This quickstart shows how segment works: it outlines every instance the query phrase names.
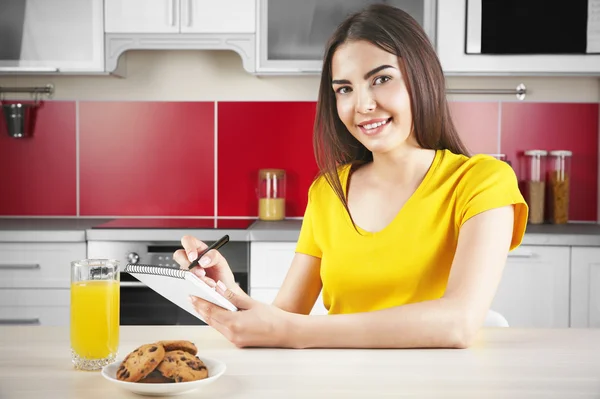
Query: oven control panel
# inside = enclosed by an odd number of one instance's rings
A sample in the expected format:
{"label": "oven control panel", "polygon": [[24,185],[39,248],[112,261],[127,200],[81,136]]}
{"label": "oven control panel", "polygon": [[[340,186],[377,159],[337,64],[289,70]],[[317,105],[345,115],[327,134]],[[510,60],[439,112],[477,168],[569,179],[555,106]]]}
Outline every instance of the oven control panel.
{"label": "oven control panel", "polygon": [[[145,264],[177,268],[181,267],[173,258],[173,254],[176,250],[181,249],[181,244],[177,242],[143,242],[121,241],[88,241],[87,250],[87,258],[92,259],[117,259],[123,268],[127,263],[138,264]],[[244,242],[230,241],[228,244],[220,248],[220,252],[227,260],[233,272],[249,273],[249,242]],[[209,246],[212,242],[206,241]]]}

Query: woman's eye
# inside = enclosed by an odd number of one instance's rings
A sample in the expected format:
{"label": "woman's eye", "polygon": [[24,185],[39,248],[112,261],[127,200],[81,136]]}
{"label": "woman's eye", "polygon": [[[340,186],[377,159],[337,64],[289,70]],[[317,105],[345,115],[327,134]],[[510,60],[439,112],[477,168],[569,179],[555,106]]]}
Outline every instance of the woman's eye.
{"label": "woman's eye", "polygon": [[352,90],[349,87],[346,86],[338,88],[335,92],[339,94],[345,94],[350,92]]}
{"label": "woman's eye", "polygon": [[375,86],[376,85],[384,83],[390,80],[391,78],[388,76],[379,76],[381,77],[377,77],[374,81]]}

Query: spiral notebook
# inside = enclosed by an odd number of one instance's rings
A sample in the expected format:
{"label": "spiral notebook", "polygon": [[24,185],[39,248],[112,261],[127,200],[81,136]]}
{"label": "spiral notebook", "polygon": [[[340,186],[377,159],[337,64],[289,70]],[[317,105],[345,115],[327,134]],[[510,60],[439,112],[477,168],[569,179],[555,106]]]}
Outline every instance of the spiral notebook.
{"label": "spiral notebook", "polygon": [[127,264],[123,271],[134,277],[165,298],[204,322],[206,322],[194,308],[188,299],[190,295],[194,295],[217,305],[231,311],[238,311],[237,307],[217,292],[211,287],[191,272],[187,270],[160,266],[136,264]]}

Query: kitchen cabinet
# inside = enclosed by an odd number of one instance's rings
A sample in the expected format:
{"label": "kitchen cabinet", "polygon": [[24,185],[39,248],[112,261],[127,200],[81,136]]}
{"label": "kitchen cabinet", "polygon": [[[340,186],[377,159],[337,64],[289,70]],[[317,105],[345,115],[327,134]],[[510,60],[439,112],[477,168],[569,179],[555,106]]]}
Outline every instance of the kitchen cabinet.
{"label": "kitchen cabinet", "polygon": [[[600,75],[600,55],[578,55],[574,54],[562,55],[494,55],[466,54],[466,28],[467,0],[445,0],[437,2],[437,31],[436,48],[445,74],[450,75],[567,75],[575,74],[588,75]],[[520,29],[516,25],[513,29]]]}
{"label": "kitchen cabinet", "polygon": [[567,246],[538,246],[522,245],[509,254],[502,278],[494,299],[491,308],[504,316],[511,327],[518,327],[553,328],[569,326],[570,281],[570,256],[571,248]]}
{"label": "kitchen cabinet", "polygon": [[251,73],[255,72],[256,62],[255,32],[256,28],[256,0],[250,0],[104,0],[105,10],[105,23],[106,71],[111,72],[117,70],[120,56],[128,50],[232,50],[240,55],[244,68]]}
{"label": "kitchen cabinet", "polygon": [[[272,303],[282,285],[295,254],[296,242],[252,242],[250,250],[250,279],[249,284],[251,297],[262,302],[268,303]],[[327,311],[323,305],[322,297],[320,294],[310,314],[327,314]]]}
{"label": "kitchen cabinet", "polygon": [[[257,74],[317,74],[321,72],[323,55],[326,43],[337,27],[348,15],[378,1],[371,0],[258,0],[258,21],[257,34],[258,56]],[[404,10],[413,16],[425,29],[431,40],[435,42],[435,22],[436,0],[392,0],[385,2]]]}
{"label": "kitchen cabinet", "polygon": [[68,325],[69,320],[70,290],[70,261],[86,258],[86,242],[57,243],[43,242],[25,243],[0,243],[0,324],[13,324]]}
{"label": "kitchen cabinet", "polygon": [[104,62],[103,0],[4,0],[2,6],[0,16],[0,25],[2,29],[0,40],[0,73],[63,73],[104,72]]}
{"label": "kitchen cabinet", "polygon": [[38,325],[61,326],[69,325],[70,311],[70,289],[64,289],[41,290],[37,289],[0,289],[0,325]]}
{"label": "kitchen cabinet", "polygon": [[70,261],[86,258],[86,245],[83,241],[73,243],[0,243],[0,288],[70,288]]}
{"label": "kitchen cabinet", "polygon": [[600,247],[572,247],[571,272],[571,327],[582,328],[600,328]]}
{"label": "kitchen cabinet", "polygon": [[254,0],[221,0],[217,1],[203,0],[105,0],[105,33],[254,33],[256,24],[256,5]]}

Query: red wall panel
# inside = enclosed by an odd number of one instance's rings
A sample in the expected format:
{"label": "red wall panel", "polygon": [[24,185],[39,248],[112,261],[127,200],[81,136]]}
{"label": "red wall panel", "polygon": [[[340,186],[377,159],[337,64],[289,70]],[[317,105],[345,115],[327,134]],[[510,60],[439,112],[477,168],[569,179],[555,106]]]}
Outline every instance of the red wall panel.
{"label": "red wall panel", "polygon": [[13,138],[8,135],[4,115],[0,115],[0,215],[45,216],[76,216],[76,108],[74,102],[54,101],[43,101],[35,111],[33,136],[25,138]]}
{"label": "red wall panel", "polygon": [[262,168],[278,168],[285,169],[287,173],[287,189],[286,216],[302,216],[306,207],[308,189],[318,171],[313,153],[312,134],[316,107],[314,102],[219,102],[218,110],[218,216],[258,216],[258,200],[256,194],[258,170]]}
{"label": "red wall panel", "polygon": [[519,178],[526,179],[523,152],[530,149],[555,150],[569,150],[573,151],[569,219],[579,221],[597,221],[598,150],[598,104],[572,103],[502,103],[502,121],[501,144],[502,151],[511,159],[517,160],[513,165]]}
{"label": "red wall panel", "polygon": [[80,200],[81,215],[108,216],[209,216],[214,214],[214,104],[210,102],[81,102],[80,107],[80,177],[81,181]]}

